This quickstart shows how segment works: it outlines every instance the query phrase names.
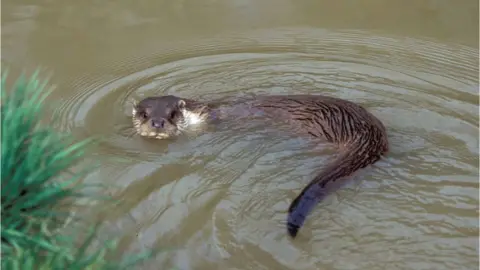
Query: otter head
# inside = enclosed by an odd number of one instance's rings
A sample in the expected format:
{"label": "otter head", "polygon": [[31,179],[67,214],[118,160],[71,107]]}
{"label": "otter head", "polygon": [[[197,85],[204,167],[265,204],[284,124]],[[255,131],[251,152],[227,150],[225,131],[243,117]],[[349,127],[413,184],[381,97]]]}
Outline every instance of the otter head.
{"label": "otter head", "polygon": [[133,125],[139,135],[152,138],[161,139],[166,139],[178,135],[186,128],[187,124],[185,120],[186,108],[186,102],[182,99],[178,97],[169,95],[170,96],[152,97],[146,98],[133,105]]}

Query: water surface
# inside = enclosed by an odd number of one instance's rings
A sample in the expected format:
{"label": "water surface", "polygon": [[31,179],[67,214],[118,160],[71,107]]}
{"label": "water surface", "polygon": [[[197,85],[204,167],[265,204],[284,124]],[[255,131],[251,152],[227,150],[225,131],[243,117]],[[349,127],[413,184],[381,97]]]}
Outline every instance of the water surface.
{"label": "water surface", "polygon": [[[27,1],[4,1],[2,8],[2,65],[9,67],[14,74],[41,66],[56,87],[49,101],[57,118],[56,126],[79,137],[100,136],[103,142],[94,149],[92,157],[102,162],[102,169],[86,178],[86,182],[100,182],[109,186],[108,192],[121,201],[103,218],[111,224],[104,236],[125,235],[122,247],[125,251],[135,251],[154,246],[167,249],[144,269],[377,269],[476,269],[478,265],[478,205],[479,201],[478,160],[478,1],[364,1],[360,4],[349,1],[265,1],[153,1],[116,3],[52,1],[40,4]],[[192,98],[207,99],[259,94],[325,94],[358,102],[374,113],[388,128],[391,151],[384,159],[362,172],[316,207],[295,240],[289,238],[285,230],[286,211],[290,202],[335,153],[329,145],[312,145],[303,138],[276,133],[274,127],[261,128],[242,122],[229,123],[193,137],[172,141],[154,141],[132,136],[130,100],[152,95],[171,94]]]}

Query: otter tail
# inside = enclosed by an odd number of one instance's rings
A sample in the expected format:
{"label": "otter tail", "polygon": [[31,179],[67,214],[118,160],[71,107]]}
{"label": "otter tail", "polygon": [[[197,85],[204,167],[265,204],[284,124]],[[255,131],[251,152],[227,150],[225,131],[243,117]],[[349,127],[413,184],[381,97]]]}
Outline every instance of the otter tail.
{"label": "otter tail", "polygon": [[289,235],[294,239],[300,229],[305,221],[307,216],[325,194],[325,186],[329,183],[350,175],[359,169],[375,162],[380,158],[380,153],[365,153],[364,150],[369,149],[364,147],[359,146],[356,150],[352,145],[349,149],[344,149],[336,159],[332,162],[317,176],[312,180],[292,202],[288,210],[287,228]]}

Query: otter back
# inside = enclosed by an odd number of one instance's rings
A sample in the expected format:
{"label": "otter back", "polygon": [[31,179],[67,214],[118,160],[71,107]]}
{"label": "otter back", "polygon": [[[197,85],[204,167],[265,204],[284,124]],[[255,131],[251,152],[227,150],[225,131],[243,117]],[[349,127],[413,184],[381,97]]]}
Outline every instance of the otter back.
{"label": "otter back", "polygon": [[259,98],[255,103],[255,107],[263,109],[269,117],[288,122],[299,132],[306,134],[316,139],[327,141],[338,145],[340,150],[338,157],[325,167],[323,171],[314,178],[300,193],[293,201],[288,210],[287,229],[289,234],[293,237],[297,236],[298,231],[304,223],[307,216],[321,198],[327,184],[351,175],[358,170],[376,162],[388,151],[388,142],[385,127],[378,119],[362,107],[352,102],[330,97],[314,95],[295,95],[293,96],[267,96]]}

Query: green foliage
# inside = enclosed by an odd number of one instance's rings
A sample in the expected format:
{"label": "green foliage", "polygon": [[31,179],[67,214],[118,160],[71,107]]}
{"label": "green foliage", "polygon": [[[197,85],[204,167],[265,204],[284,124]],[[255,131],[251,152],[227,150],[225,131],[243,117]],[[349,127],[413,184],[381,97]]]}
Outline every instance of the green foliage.
{"label": "green foliage", "polygon": [[122,262],[111,263],[106,259],[109,250],[114,250],[115,242],[92,252],[88,252],[92,245],[97,227],[93,228],[80,247],[76,246],[77,237],[67,237],[58,231],[71,212],[64,206],[74,202],[75,198],[89,196],[81,192],[85,187],[78,182],[93,168],[84,169],[73,173],[68,172],[83,159],[85,147],[93,141],[89,140],[74,143],[72,139],[55,131],[47,125],[42,125],[43,102],[50,92],[46,87],[47,82],[39,82],[36,72],[31,78],[20,77],[12,89],[6,91],[6,73],[2,76],[1,87],[1,215],[2,269],[130,269],[132,264],[148,256],[148,254],[130,258]]}

